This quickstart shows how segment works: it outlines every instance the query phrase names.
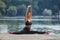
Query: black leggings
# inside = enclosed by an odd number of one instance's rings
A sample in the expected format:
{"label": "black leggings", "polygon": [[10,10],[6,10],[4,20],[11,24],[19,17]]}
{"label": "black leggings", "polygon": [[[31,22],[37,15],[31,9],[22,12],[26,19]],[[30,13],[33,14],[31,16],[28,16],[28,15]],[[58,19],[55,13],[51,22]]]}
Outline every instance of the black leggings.
{"label": "black leggings", "polygon": [[41,32],[33,31],[30,31],[26,32],[15,32],[11,34],[45,34],[45,32]]}
{"label": "black leggings", "polygon": [[25,27],[22,31],[18,32],[14,32],[11,34],[37,34],[35,33],[40,34],[45,34],[45,32],[41,32],[35,31],[29,31],[31,30]]}

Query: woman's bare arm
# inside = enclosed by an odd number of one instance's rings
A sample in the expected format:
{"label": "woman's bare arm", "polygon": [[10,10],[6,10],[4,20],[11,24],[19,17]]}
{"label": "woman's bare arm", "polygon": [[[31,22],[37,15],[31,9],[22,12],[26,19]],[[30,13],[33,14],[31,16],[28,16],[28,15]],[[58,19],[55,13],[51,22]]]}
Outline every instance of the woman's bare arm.
{"label": "woman's bare arm", "polygon": [[[29,18],[32,18],[32,6],[30,4],[30,9],[27,8],[25,15],[25,20],[24,18],[25,23]],[[30,10],[30,12],[27,11]],[[28,16],[28,14],[29,14],[29,15]]]}
{"label": "woman's bare arm", "polygon": [[30,8],[30,17],[32,17],[32,5]]}
{"label": "woman's bare arm", "polygon": [[27,9],[25,15],[24,19],[25,23],[27,20],[27,14],[28,12]]}

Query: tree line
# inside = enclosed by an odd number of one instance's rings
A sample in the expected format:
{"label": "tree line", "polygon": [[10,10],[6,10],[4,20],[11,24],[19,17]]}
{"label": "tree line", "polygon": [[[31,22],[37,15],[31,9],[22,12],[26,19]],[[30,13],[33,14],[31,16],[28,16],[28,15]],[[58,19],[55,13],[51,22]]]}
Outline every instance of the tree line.
{"label": "tree line", "polygon": [[[51,11],[52,15],[56,15],[56,13],[58,13],[60,9],[60,0],[0,0],[0,16],[24,16],[27,6],[31,4],[33,9],[32,12],[33,12],[33,16],[38,15],[36,16],[44,15],[48,15],[50,12],[49,13],[45,12],[44,14],[44,10],[47,9],[52,11],[52,13]],[[45,14],[45,13],[46,13],[47,14]]]}

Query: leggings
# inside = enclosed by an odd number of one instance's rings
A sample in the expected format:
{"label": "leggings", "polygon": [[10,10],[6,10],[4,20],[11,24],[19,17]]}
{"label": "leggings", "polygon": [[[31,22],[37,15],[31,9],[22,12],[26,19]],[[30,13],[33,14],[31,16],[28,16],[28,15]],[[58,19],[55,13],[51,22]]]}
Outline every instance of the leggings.
{"label": "leggings", "polygon": [[30,29],[26,28],[25,27],[22,31],[16,32],[11,33],[14,34],[45,34],[45,32],[41,32],[35,31],[30,31]]}

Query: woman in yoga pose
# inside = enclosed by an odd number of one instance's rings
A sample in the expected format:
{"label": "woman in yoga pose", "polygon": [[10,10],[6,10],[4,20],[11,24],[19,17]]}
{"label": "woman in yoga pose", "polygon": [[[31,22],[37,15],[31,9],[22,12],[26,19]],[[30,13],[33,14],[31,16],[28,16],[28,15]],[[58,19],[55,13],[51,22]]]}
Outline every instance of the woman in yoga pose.
{"label": "woman in yoga pose", "polygon": [[30,31],[30,30],[32,23],[31,19],[32,17],[32,6],[30,4],[27,8],[24,21],[25,21],[25,28],[29,30],[26,31]]}
{"label": "woman in yoga pose", "polygon": [[10,32],[10,34],[32,34],[36,33],[40,34],[44,34],[46,32],[42,32],[34,31],[30,31],[30,30],[32,23],[32,19],[31,21],[32,17],[32,5],[29,5],[27,8],[24,19],[25,25],[25,26],[22,31],[18,32]]}
{"label": "woman in yoga pose", "polygon": [[32,5],[29,5],[27,8],[24,18],[25,26],[22,31],[18,32],[8,32],[11,34],[26,34],[30,33],[30,29],[32,24],[31,22],[32,22],[31,20],[32,16]]}

